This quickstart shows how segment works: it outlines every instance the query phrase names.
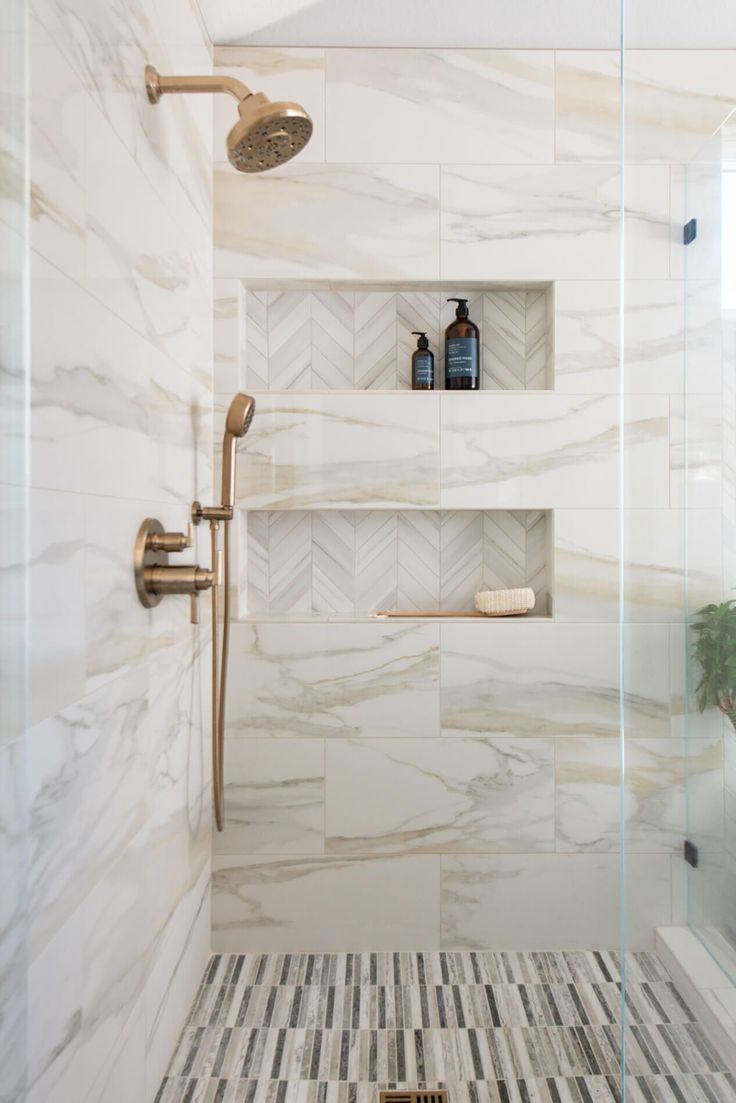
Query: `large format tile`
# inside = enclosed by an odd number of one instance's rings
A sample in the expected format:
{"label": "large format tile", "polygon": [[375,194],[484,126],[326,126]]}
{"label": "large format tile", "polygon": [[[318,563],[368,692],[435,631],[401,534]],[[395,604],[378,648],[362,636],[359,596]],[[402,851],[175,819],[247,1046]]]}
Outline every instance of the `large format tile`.
{"label": "large format tile", "polygon": [[30,555],[29,585],[30,611],[28,630],[29,658],[29,723],[33,725],[60,711],[84,695],[86,634],[85,617],[85,503],[79,495],[45,491],[32,491],[29,497]]}
{"label": "large format tile", "polygon": [[289,164],[268,177],[246,176],[224,169],[216,171],[215,196],[215,264],[219,277],[341,279],[437,279],[439,275],[439,246],[437,227],[439,212],[439,168],[431,165],[328,165]]}
{"label": "large format tile", "polygon": [[390,857],[339,858],[335,857],[249,858],[234,856],[216,856],[213,866],[213,944],[216,950],[246,952],[254,951],[343,950],[437,948],[439,944],[440,905],[439,890],[439,857],[424,854]]}
{"label": "large format tile", "polygon": [[151,765],[150,732],[148,725],[148,669],[140,668],[106,686],[31,729],[28,741],[30,821],[30,885],[31,943],[34,954],[50,940],[145,822],[147,807],[145,798]]}
{"label": "large format tile", "polygon": [[[619,172],[613,165],[489,166],[469,165],[442,168],[442,272],[445,279],[522,280],[571,279],[616,279],[619,272]],[[638,278],[667,278],[669,274],[669,166],[632,166],[627,173],[626,221],[628,273]]]}
{"label": "large format tile", "polygon": [[[628,162],[689,162],[703,143],[721,124],[736,104],[736,82],[733,71],[733,56],[730,50],[627,50],[623,62],[625,155]],[[557,50],[556,55],[556,158],[561,161],[618,161],[620,157],[621,103],[621,57],[618,52],[599,50]]]}
{"label": "large format tile", "polygon": [[[616,506],[619,499],[619,409],[613,395],[506,394],[499,392],[481,395],[443,394],[441,408],[441,504],[443,508],[562,508],[576,506]],[[633,506],[665,506],[669,504],[668,402],[664,396],[643,396],[629,403],[626,417],[627,489]]]}
{"label": "large format tile", "polygon": [[[688,610],[694,611],[716,598],[720,591],[720,515],[714,510],[696,510],[690,520],[682,509],[627,509],[623,515],[624,565],[624,618],[631,621],[676,622],[682,619],[685,597],[685,550],[687,541]],[[616,621],[619,616],[619,550],[621,516],[614,510],[558,510],[555,515],[555,607],[557,618],[564,620]]]}
{"label": "large format tile", "polygon": [[[623,803],[620,789],[622,778],[622,748],[619,740],[563,739],[557,742],[555,766],[557,850],[617,851],[624,847],[627,853],[680,852],[686,829],[686,785],[692,802],[696,793],[712,792],[723,776],[719,764],[720,748],[718,742],[700,741],[690,749],[682,739],[654,740],[631,738],[627,732],[624,749],[625,757]],[[714,837],[714,829],[703,822],[695,828],[700,844]]]}
{"label": "large format tile", "polygon": [[[442,625],[441,674],[441,717],[443,734],[507,734],[517,736],[612,736],[618,733],[620,723],[618,627],[612,624],[512,623]],[[624,697],[628,731],[647,736],[669,736],[668,626],[664,625],[642,625],[629,628],[626,640],[627,666]]]}
{"label": "large format tile", "polygon": [[[613,854],[534,854],[530,855],[442,856],[442,946],[449,948],[539,949],[618,948],[621,943],[620,919],[621,881],[620,858]],[[655,927],[670,920],[669,882],[670,856],[664,855],[633,855],[627,859],[626,946],[632,950],[652,947]]]}
{"label": "large format tile", "polygon": [[362,854],[424,852],[495,852],[552,850],[554,827],[553,744],[544,739],[475,739],[333,740],[326,747],[325,838],[327,853]]}
{"label": "large format tile", "polygon": [[551,162],[554,158],[554,58],[551,50],[332,49],[326,50],[327,156],[334,162],[504,163]]}
{"label": "large format tile", "polygon": [[230,735],[331,737],[336,736],[430,736],[439,734],[439,627],[435,624],[392,624],[379,622],[358,624],[264,623],[260,625],[233,624],[228,709],[228,731]]}
{"label": "large format tile", "polygon": [[[679,394],[685,389],[690,393],[720,393],[721,381],[720,354],[720,303],[712,281],[690,281],[687,287],[679,280],[627,280],[624,286],[624,337],[622,346],[619,314],[621,290],[617,280],[562,280],[555,283],[555,390],[573,393],[618,393],[621,387],[628,393]],[[683,340],[687,341],[687,356],[683,358]]]}
{"label": "large format tile", "polygon": [[323,849],[325,807],[324,803],[325,769],[323,740],[317,739],[281,740],[247,739],[227,739],[225,746],[225,790],[226,820],[224,832],[214,835],[214,853],[260,854],[321,853]]}
{"label": "large format tile", "polygon": [[241,448],[242,460],[238,468],[237,498],[248,509],[283,509],[433,507],[439,506],[439,409],[435,394],[382,395],[375,393],[356,395],[261,396],[253,425]]}

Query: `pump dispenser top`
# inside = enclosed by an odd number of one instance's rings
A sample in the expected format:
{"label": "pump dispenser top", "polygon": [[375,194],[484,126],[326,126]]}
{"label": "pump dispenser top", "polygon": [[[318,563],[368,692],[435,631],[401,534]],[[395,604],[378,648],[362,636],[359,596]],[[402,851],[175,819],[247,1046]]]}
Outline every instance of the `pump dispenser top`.
{"label": "pump dispenser top", "polygon": [[447,302],[454,302],[457,304],[456,311],[456,318],[468,318],[469,314],[468,307],[468,300],[461,298],[448,298]]}

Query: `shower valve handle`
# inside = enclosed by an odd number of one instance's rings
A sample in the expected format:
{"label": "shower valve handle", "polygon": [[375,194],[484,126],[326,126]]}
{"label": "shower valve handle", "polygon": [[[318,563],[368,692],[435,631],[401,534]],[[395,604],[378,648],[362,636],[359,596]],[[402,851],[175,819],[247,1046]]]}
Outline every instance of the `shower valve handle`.
{"label": "shower valve handle", "polygon": [[152,550],[171,553],[178,552],[191,548],[193,544],[193,524],[189,521],[186,532],[173,532],[151,533],[148,538],[147,547]]}

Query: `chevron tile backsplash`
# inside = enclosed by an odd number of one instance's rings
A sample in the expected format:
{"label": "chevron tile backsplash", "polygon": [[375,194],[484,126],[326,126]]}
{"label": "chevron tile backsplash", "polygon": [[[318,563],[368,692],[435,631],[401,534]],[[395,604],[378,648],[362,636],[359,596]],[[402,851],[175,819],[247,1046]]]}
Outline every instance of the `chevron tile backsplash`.
{"label": "chevron tile backsplash", "polygon": [[[363,291],[255,290],[239,284],[241,350],[239,358],[245,387],[250,390],[408,389],[411,385],[411,357],[417,342],[411,331],[426,331],[435,357],[439,387],[443,378],[443,334],[454,315],[454,305],[445,301],[451,292],[377,290]],[[464,292],[456,289],[451,293],[469,298],[470,314],[481,329],[483,389],[547,389],[551,384],[551,292],[547,289],[523,289]]]}
{"label": "chevron tile backsplash", "polygon": [[473,609],[473,595],[480,589],[532,586],[537,597],[536,614],[548,614],[547,544],[548,516],[545,511],[326,511],[250,512],[247,517],[248,613],[269,615],[292,613],[363,615],[387,608],[418,610],[443,609]]}

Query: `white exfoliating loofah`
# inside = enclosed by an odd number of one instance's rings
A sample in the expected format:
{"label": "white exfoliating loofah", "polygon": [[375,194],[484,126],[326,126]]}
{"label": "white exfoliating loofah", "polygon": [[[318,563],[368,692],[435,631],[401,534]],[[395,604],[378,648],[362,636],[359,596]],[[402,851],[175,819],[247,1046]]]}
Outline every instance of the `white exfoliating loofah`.
{"label": "white exfoliating loofah", "polygon": [[517,589],[481,591],[475,595],[475,605],[477,610],[487,615],[500,615],[523,612],[533,609],[535,604],[535,598],[534,591],[530,588],[519,588]]}

